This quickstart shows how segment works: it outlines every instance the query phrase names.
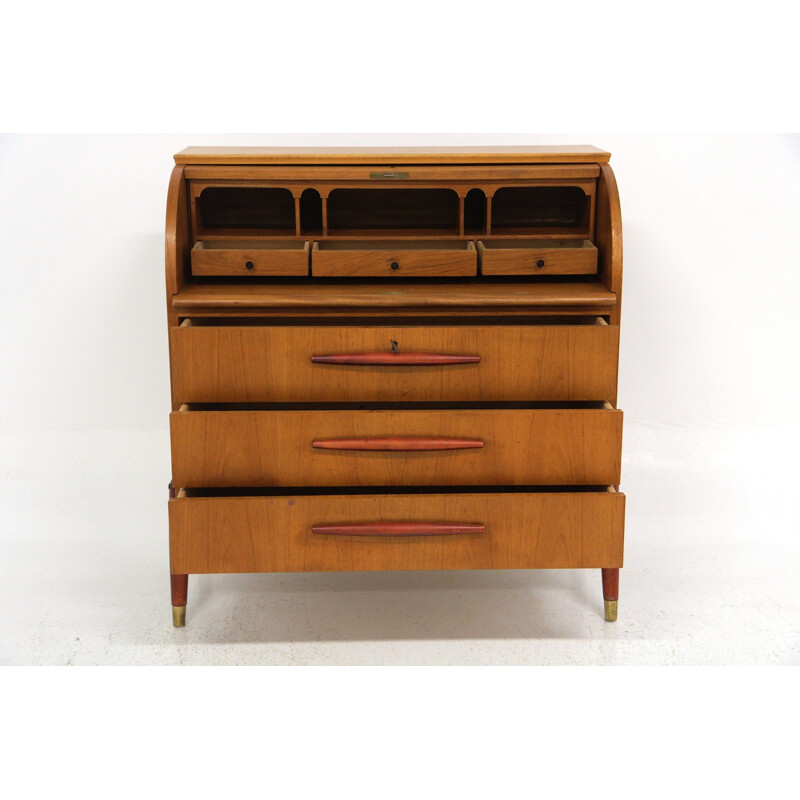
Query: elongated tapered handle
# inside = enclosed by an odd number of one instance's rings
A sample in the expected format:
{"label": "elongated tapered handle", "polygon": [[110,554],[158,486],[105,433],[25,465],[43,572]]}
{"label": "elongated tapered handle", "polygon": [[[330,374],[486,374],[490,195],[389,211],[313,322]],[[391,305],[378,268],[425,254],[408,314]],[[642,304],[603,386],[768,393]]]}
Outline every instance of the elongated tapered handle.
{"label": "elongated tapered handle", "polygon": [[319,449],[359,451],[429,451],[471,449],[482,448],[484,444],[482,440],[438,437],[367,437],[363,438],[322,439],[312,441],[312,447]]}
{"label": "elongated tapered handle", "polygon": [[360,523],[317,525],[312,526],[312,533],[316,534],[337,535],[391,536],[426,536],[480,533],[485,533],[485,525],[478,523],[442,523],[377,522],[373,523]]}
{"label": "elongated tapered handle", "polygon": [[320,355],[311,356],[312,363],[366,366],[427,366],[450,365],[469,363],[479,363],[482,358],[478,355],[470,355],[418,353],[371,352],[355,353]]}

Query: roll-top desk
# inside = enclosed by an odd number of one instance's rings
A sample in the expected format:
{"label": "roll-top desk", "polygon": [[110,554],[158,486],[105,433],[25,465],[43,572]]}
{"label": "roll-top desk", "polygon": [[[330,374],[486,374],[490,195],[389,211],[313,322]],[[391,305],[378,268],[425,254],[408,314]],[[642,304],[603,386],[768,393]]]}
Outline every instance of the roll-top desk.
{"label": "roll-top desk", "polygon": [[623,562],[624,495],[619,492],[623,413],[616,408],[622,265],[621,219],[617,189],[607,153],[590,146],[432,149],[188,148],[177,155],[167,194],[166,281],[172,393],[169,528],[173,623],[184,625],[189,574],[307,571],[600,568],[607,621],[616,619],[619,569]]}

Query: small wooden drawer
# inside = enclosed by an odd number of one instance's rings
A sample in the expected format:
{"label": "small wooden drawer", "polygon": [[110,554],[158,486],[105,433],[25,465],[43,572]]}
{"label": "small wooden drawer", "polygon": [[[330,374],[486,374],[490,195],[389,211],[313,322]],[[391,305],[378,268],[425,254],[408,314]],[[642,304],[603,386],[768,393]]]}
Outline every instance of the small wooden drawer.
{"label": "small wooden drawer", "polygon": [[191,252],[191,265],[193,274],[199,276],[239,276],[306,276],[309,271],[309,241],[243,240],[203,240],[196,242]]}
{"label": "small wooden drawer", "polygon": [[335,410],[284,410],[185,405],[171,415],[173,483],[185,487],[535,485],[618,484],[620,475],[622,412],[599,404],[569,404],[565,407],[484,409],[466,408],[395,410],[362,408]]}
{"label": "small wooden drawer", "polygon": [[170,329],[171,368],[175,400],[179,402],[212,402],[565,401],[613,400],[616,395],[619,327],[605,325],[600,317],[546,319],[542,324],[413,326],[407,325],[276,326],[260,324],[231,324],[226,321],[184,321],[181,327]]}
{"label": "small wooden drawer", "polygon": [[477,252],[472,241],[446,240],[328,240],[315,242],[312,250],[311,265],[312,274],[316,276],[373,277],[431,277],[468,276],[477,274]]}
{"label": "small wooden drawer", "polygon": [[230,573],[312,571],[562,568],[613,568],[622,566],[625,497],[607,487],[585,490],[494,493],[322,495],[226,495],[187,491],[185,497],[169,501],[171,569],[173,573]]}
{"label": "small wooden drawer", "polygon": [[552,239],[548,240],[510,239],[491,239],[478,242],[478,250],[480,257],[481,273],[485,275],[551,275],[596,274],[598,250],[591,241],[583,239]]}

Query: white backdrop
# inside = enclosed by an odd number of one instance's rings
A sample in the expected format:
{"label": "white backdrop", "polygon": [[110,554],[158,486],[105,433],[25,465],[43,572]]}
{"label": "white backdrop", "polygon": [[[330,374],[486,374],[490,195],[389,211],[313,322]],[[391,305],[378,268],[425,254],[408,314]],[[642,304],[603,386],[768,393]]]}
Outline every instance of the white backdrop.
{"label": "white backdrop", "polygon": [[[640,576],[666,558],[684,558],[689,530],[714,534],[689,560],[672,563],[679,573],[689,565],[712,569],[733,552],[746,552],[748,558],[726,568],[745,571],[749,563],[786,572],[800,563],[791,528],[798,509],[788,477],[795,468],[790,443],[797,440],[799,338],[794,318],[800,294],[800,136],[630,135],[585,133],[573,135],[486,134],[213,136],[198,134],[138,136],[5,136],[0,139],[0,334],[0,432],[3,436],[1,546],[7,586],[36,602],[53,627],[33,635],[23,613],[0,620],[0,661],[172,662],[185,644],[160,626],[167,615],[165,494],[169,473],[167,422],[169,391],[163,267],[164,211],[172,154],[188,144],[480,144],[591,143],[610,151],[621,194],[624,240],[624,284],[619,405],[627,413],[623,488],[629,490],[628,556],[640,559]],[[798,659],[798,610],[780,589],[772,610],[787,626],[761,632],[783,643],[772,651],[753,633],[750,651],[697,642],[684,658],[653,646],[602,658],[653,663],[691,661],[790,661]],[[153,573],[154,620],[149,606],[141,610],[142,630],[117,650],[104,638],[106,618],[91,616],[106,596],[109,617],[126,606],[110,591],[150,587],[141,577]],[[383,649],[372,661],[460,660],[452,641],[433,651]],[[254,628],[237,659],[282,660]],[[349,651],[294,651],[291,658],[316,661],[360,660]],[[530,655],[494,650],[485,661],[508,662],[547,658],[541,649]],[[569,664],[598,658],[577,645],[550,660]],[[199,590],[235,592],[237,583],[205,579]],[[543,632],[534,626],[510,637],[534,639]],[[454,639],[455,632],[431,630],[430,639]],[[619,618],[625,614],[625,582],[633,571],[624,572]],[[64,583],[64,564],[75,570],[75,583]],[[338,639],[371,638],[355,628]],[[375,639],[392,639],[391,620]],[[736,595],[733,581],[715,593]],[[345,585],[328,583],[314,585],[317,592]],[[195,661],[213,658],[198,645]],[[330,632],[315,630],[305,637],[314,641]],[[755,529],[767,519],[779,528]],[[75,619],[65,607],[85,609]],[[83,634],[86,648],[72,643]]]}

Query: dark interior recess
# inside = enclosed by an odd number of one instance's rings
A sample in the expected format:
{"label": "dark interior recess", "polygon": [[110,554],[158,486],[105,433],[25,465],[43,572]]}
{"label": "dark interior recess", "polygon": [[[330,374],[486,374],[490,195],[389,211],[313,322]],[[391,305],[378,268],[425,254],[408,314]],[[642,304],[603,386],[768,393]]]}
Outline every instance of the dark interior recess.
{"label": "dark interior recess", "polygon": [[201,411],[209,412],[222,411],[290,411],[313,410],[323,411],[338,410],[344,411],[377,410],[546,410],[562,409],[583,410],[606,410],[605,401],[532,401],[528,402],[508,401],[503,402],[457,401],[423,402],[356,402],[294,403],[242,402],[234,403],[196,402],[188,403],[185,413]]}
{"label": "dark interior recess", "polygon": [[486,232],[486,221],[487,205],[485,193],[480,189],[472,189],[466,194],[464,202],[464,229],[466,234],[479,234]]}
{"label": "dark interior recess", "polygon": [[459,207],[457,194],[451,189],[335,189],[328,196],[328,231],[367,230],[388,229],[392,230],[417,229],[451,231],[459,232]]}
{"label": "dark interior recess", "polygon": [[492,202],[492,232],[503,229],[538,228],[577,228],[588,224],[589,199],[582,189],[575,187],[509,187],[496,190]]}
{"label": "dark interior recess", "polygon": [[498,317],[481,315],[477,320],[473,317],[392,317],[390,321],[385,317],[268,317],[203,317],[199,316],[181,317],[180,321],[190,318],[192,327],[248,327],[291,327],[295,326],[308,327],[361,327],[390,326],[394,328],[411,326],[432,327],[445,327],[469,325],[492,326],[576,326],[597,325],[598,315],[570,315],[502,316]]}
{"label": "dark interior recess", "polygon": [[292,193],[287,189],[280,188],[234,187],[211,187],[203,190],[198,198],[200,223],[204,229],[259,229],[267,231],[295,231],[295,205]]}
{"label": "dark interior recess", "polygon": [[300,209],[301,231],[304,235],[321,234],[323,229],[323,223],[322,202],[321,197],[318,191],[314,189],[307,189],[301,193],[300,202]]}
{"label": "dark interior recess", "polygon": [[335,486],[315,487],[253,487],[231,488],[185,488],[187,498],[218,497],[277,497],[347,495],[446,494],[472,494],[489,493],[493,494],[570,493],[608,493],[608,487],[603,485],[534,485],[527,486],[513,485],[471,485],[459,486],[448,485],[444,486],[404,486],[400,487],[384,486],[351,486],[339,487]]}

